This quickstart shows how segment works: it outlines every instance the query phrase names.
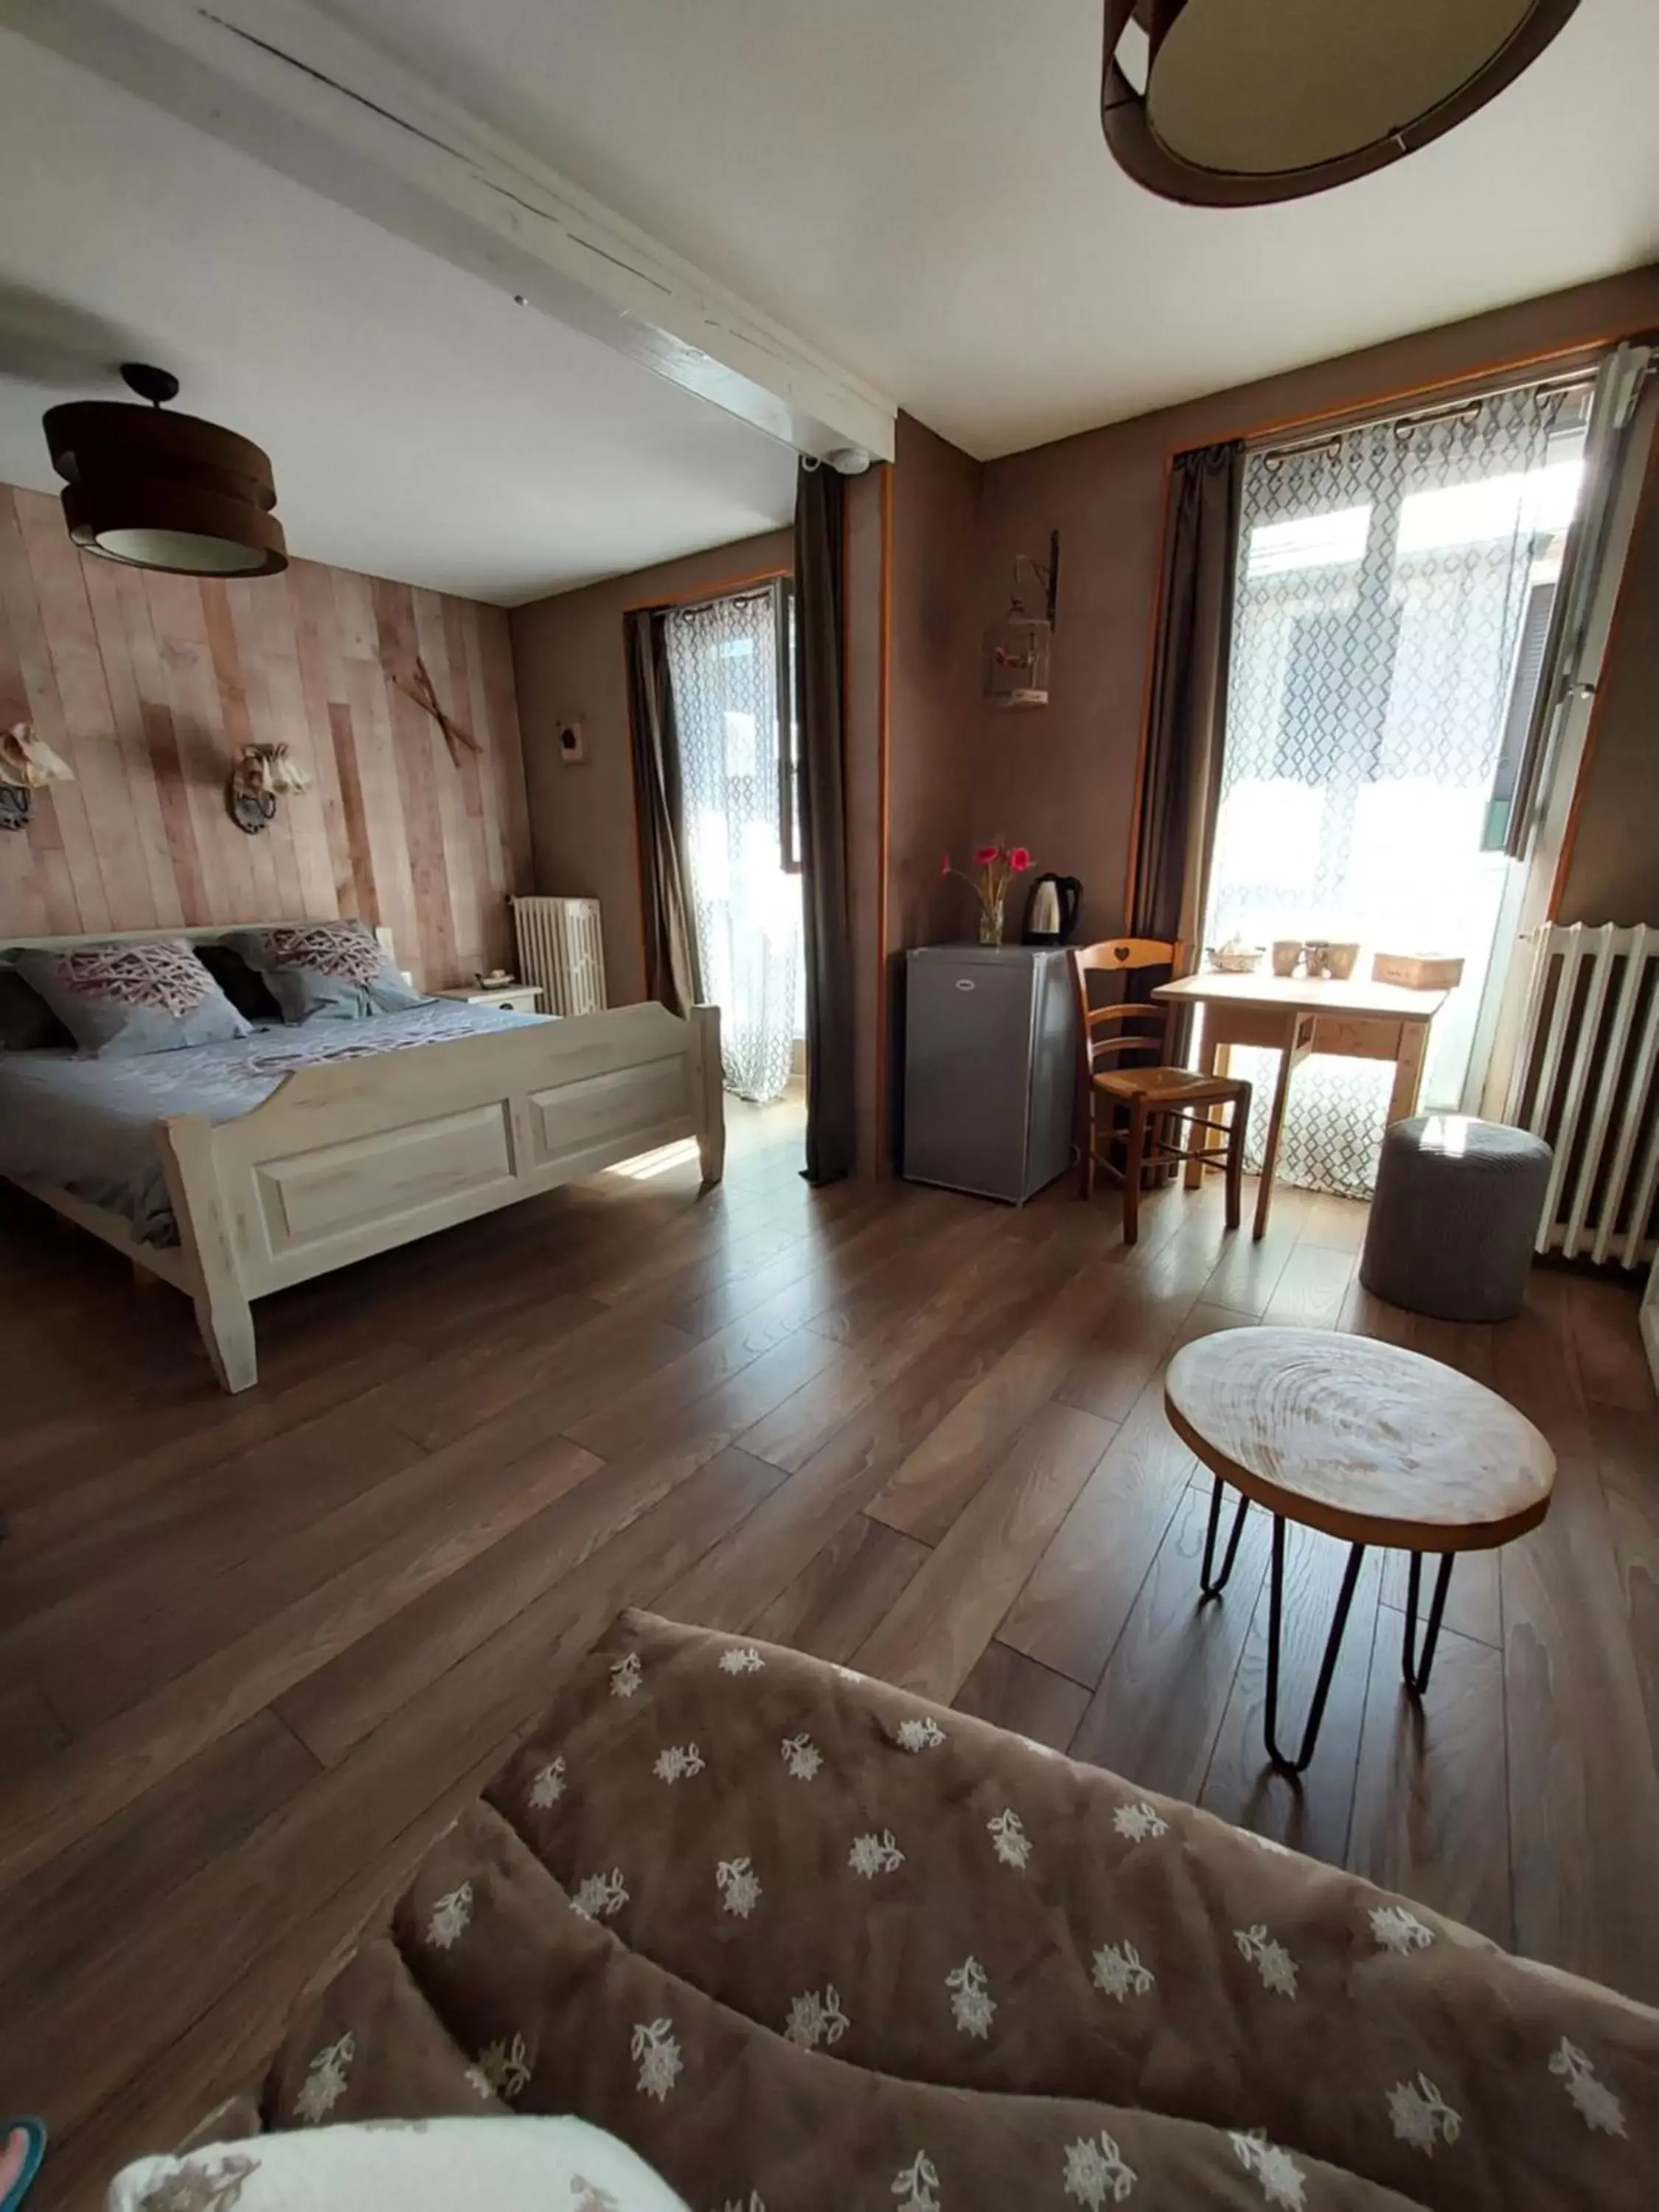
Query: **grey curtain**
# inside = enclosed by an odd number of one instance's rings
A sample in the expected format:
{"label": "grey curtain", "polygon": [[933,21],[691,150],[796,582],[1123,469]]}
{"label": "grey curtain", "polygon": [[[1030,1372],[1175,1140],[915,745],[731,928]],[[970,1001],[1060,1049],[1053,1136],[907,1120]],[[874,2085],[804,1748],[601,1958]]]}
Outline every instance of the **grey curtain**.
{"label": "grey curtain", "polygon": [[643,610],[623,616],[646,948],[647,990],[672,1012],[683,1017],[703,995],[696,947],[690,924],[691,897],[684,866],[683,793],[663,611]]}
{"label": "grey curtain", "polygon": [[1243,444],[1235,441],[1177,454],[1173,468],[1166,524],[1158,628],[1136,843],[1136,861],[1128,924],[1133,935],[1181,942],[1193,959],[1204,920],[1209,860],[1219,794],[1236,565],[1244,459]]}
{"label": "grey curtain", "polygon": [[798,475],[794,540],[797,636],[796,673],[806,987],[807,1100],[806,1178],[814,1184],[833,1182],[852,1173],[855,1153],[855,1100],[853,975],[846,842],[842,673],[844,592],[842,554],[843,482],[833,468],[801,462]]}

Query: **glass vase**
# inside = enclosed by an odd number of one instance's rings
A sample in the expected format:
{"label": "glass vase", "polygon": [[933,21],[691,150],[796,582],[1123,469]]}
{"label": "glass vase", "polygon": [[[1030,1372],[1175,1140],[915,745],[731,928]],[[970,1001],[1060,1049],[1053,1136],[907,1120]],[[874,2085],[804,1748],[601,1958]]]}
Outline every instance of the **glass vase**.
{"label": "glass vase", "polygon": [[1004,916],[1002,906],[999,904],[994,908],[982,906],[979,921],[978,940],[981,945],[995,947],[1002,945],[1004,933]]}

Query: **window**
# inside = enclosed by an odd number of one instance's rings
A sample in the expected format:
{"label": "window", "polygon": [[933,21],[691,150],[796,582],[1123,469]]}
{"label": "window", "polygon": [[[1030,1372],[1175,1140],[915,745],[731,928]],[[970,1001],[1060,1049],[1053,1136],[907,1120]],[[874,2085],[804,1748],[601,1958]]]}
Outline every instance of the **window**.
{"label": "window", "polygon": [[[1431,949],[1463,957],[1465,981],[1434,1026],[1423,1103],[1454,1109],[1460,1102],[1509,864],[1492,848],[1495,819],[1506,818],[1538,677],[1556,579],[1579,487],[1589,386],[1512,392],[1411,421],[1372,423],[1296,451],[1249,454],[1245,471],[1221,791],[1205,940],[1357,939],[1370,953]],[[1370,1192],[1388,1095],[1387,1068],[1322,1057],[1305,1063],[1291,1093],[1280,1170],[1290,1182],[1362,1196]],[[1255,1084],[1251,1150],[1258,1161],[1274,1070],[1271,1057],[1240,1054],[1240,1070]]]}
{"label": "window", "polygon": [[780,679],[789,666],[790,600],[781,588],[769,586],[670,611],[665,620],[665,640],[678,732],[687,872],[703,989],[721,1011],[723,1074],[728,1090],[760,1103],[780,1097],[789,1080],[805,990],[799,864],[786,846],[795,828],[793,689]]}

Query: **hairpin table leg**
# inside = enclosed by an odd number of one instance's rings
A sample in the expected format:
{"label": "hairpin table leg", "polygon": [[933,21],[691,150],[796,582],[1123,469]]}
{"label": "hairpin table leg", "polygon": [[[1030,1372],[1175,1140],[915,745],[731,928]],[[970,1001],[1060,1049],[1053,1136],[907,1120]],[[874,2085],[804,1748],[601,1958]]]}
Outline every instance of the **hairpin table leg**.
{"label": "hairpin table leg", "polygon": [[1225,1486],[1218,1476],[1213,1482],[1200,1577],[1200,1589],[1204,1599],[1218,1595],[1224,1588],[1233,1568],[1249,1506],[1249,1498],[1242,1492],[1218,1576],[1213,1571],[1213,1555],[1218,1524],[1221,1499]]}
{"label": "hairpin table leg", "polygon": [[1352,1545],[1297,1756],[1293,1761],[1280,1750],[1277,1738],[1279,1681],[1285,1524],[1282,1516],[1274,1516],[1270,1577],[1269,1641],[1265,1732],[1266,1747],[1273,1765],[1288,1775],[1297,1776],[1305,1770],[1313,1755],[1347,1620],[1366,1547],[1358,1543]]}
{"label": "hairpin table leg", "polygon": [[1420,1651],[1416,1650],[1421,1571],[1424,1554],[1414,1552],[1410,1554],[1407,1606],[1402,1646],[1402,1671],[1407,1687],[1414,1697],[1420,1697],[1426,1689],[1435,1653],[1455,1553],[1442,1553]]}

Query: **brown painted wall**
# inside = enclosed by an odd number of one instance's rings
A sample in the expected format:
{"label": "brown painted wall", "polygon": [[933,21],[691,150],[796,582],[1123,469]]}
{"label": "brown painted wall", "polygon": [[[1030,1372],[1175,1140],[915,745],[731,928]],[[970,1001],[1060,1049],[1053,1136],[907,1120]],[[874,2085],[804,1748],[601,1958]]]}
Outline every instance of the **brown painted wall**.
{"label": "brown painted wall", "polygon": [[[602,905],[609,999],[613,1005],[635,1002],[646,994],[623,625],[625,609],[691,597],[729,581],[793,569],[792,535],[787,530],[744,540],[520,607],[509,618],[521,723],[537,890],[544,894],[597,897]],[[588,760],[574,767],[562,763],[554,748],[554,725],[570,717],[586,725]]]}
{"label": "brown painted wall", "polygon": [[[1085,934],[1109,933],[1122,927],[1127,854],[1148,653],[1158,579],[1167,459],[1176,450],[1383,401],[1398,393],[1453,383],[1532,356],[1564,352],[1659,322],[1659,266],[1440,328],[994,462],[986,466],[978,546],[976,626],[996,619],[1005,607],[1014,554],[1042,554],[1052,527],[1061,532],[1061,583],[1048,708],[1019,715],[980,710],[974,744],[979,818],[1032,847],[1037,866],[1080,875],[1085,884]],[[1576,867],[1595,869],[1605,830],[1599,811],[1583,826]],[[1618,744],[1600,773],[1623,778],[1630,763]]]}
{"label": "brown painted wall", "polygon": [[[429,988],[459,982],[508,955],[507,895],[529,888],[529,841],[506,614],[492,607],[301,561],[279,577],[228,583],[144,572],[79,554],[68,538],[56,499],[0,485],[0,726],[30,718],[75,770],[76,781],[37,794],[31,828],[0,837],[0,942],[18,936],[353,915],[392,929],[400,959]],[[245,743],[285,741],[316,778],[313,792],[282,802],[270,830],[252,838],[237,829],[224,807],[224,780]],[[417,652],[424,659],[442,703],[484,749],[454,763],[434,723],[393,686],[392,674],[410,675]]]}
{"label": "brown painted wall", "polygon": [[1559,913],[1562,922],[1659,923],[1659,461],[1655,458],[1626,568],[1589,757],[1581,777],[1577,817]]}

